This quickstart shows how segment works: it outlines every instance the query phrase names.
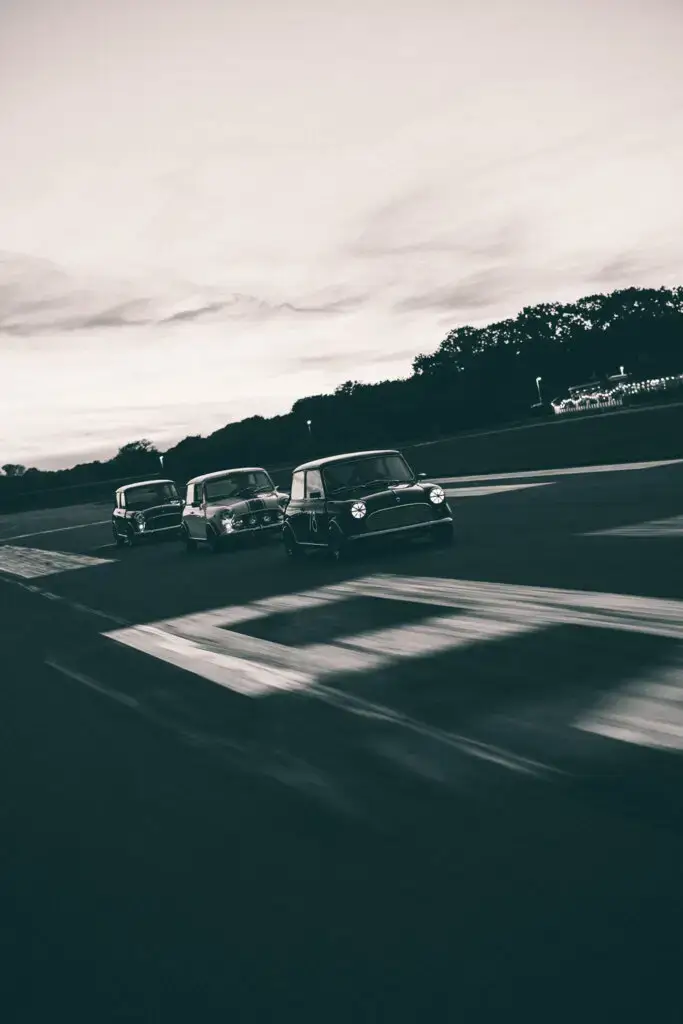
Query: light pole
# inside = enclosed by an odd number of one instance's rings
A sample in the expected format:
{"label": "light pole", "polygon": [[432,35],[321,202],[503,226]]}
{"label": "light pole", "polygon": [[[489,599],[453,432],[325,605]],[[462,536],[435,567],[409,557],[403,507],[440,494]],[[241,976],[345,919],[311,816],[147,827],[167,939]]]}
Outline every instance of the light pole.
{"label": "light pole", "polygon": [[542,377],[538,376],[536,379],[536,385],[538,394],[539,404],[542,404],[542,399],[541,386]]}
{"label": "light pole", "polygon": [[309,418],[306,422],[306,424],[308,429],[309,437],[313,438],[312,437],[312,428],[311,430],[312,424],[312,422]]}

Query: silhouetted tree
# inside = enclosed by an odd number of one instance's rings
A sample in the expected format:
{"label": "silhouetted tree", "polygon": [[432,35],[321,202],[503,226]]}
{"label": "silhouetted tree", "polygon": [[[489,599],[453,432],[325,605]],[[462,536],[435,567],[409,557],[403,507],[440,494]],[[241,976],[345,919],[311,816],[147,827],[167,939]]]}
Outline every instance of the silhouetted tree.
{"label": "silhouetted tree", "polygon": [[[633,376],[648,377],[683,372],[683,288],[626,288],[607,294],[591,294],[571,303],[547,302],[524,308],[514,317],[480,327],[462,326],[449,331],[435,352],[416,357],[409,378],[364,384],[350,378],[331,393],[299,398],[288,414],[269,418],[256,415],[223,427],[208,436],[189,436],[165,452],[163,472],[181,483],[199,473],[240,465],[290,466],[315,454],[333,454],[341,451],[430,440],[461,430],[499,424],[527,417],[531,406],[538,401],[535,379],[542,376],[545,399],[561,395],[568,386],[614,372],[623,364]],[[160,472],[159,452],[148,439],[126,443],[112,460],[78,465],[68,470],[41,472],[7,464],[0,480],[0,499],[52,489],[85,488],[142,475],[153,476]]]}

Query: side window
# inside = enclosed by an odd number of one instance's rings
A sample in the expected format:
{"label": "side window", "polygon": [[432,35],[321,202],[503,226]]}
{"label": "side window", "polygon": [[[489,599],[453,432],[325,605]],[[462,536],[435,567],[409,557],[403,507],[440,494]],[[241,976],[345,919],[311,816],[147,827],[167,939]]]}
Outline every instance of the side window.
{"label": "side window", "polygon": [[304,497],[304,473],[295,473],[292,478],[290,497],[292,501],[302,500]]}
{"label": "side window", "polygon": [[186,498],[186,502],[187,506],[192,506],[194,501],[195,489],[195,485],[190,483],[187,487]]}
{"label": "side window", "polygon": [[323,486],[321,474],[317,469],[312,471],[308,471],[306,475],[306,497],[310,496],[312,492],[318,491],[321,495],[323,492]]}

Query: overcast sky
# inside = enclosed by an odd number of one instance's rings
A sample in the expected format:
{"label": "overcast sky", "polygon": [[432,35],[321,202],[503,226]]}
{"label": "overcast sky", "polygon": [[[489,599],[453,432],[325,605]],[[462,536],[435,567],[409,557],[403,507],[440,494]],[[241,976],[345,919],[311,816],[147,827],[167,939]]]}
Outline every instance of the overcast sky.
{"label": "overcast sky", "polygon": [[0,459],[49,468],[113,454],[121,444],[145,435],[165,447],[189,433],[206,433],[244,415],[286,412],[296,398],[332,389],[346,379],[376,380],[409,374],[413,356],[436,348],[450,327],[513,315],[526,304],[626,286],[683,284],[683,2],[677,0],[147,0],[1,0],[0,25]]}

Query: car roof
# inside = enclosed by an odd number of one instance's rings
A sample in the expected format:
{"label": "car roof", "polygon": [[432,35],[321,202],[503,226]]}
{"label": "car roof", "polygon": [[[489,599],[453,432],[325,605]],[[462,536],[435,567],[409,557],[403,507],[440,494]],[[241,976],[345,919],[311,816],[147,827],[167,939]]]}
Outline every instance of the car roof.
{"label": "car roof", "polygon": [[131,489],[146,486],[161,484],[172,484],[175,486],[175,482],[169,479],[164,479],[154,478],[156,479],[142,481],[128,484],[119,487],[116,491],[117,494],[125,492]]}
{"label": "car roof", "polygon": [[197,476],[188,481],[187,486],[205,482],[209,480],[221,478],[233,473],[244,472],[268,472],[262,467],[255,467],[237,467],[209,473]]}
{"label": "car roof", "polygon": [[335,463],[358,458],[385,455],[400,455],[400,451],[393,449],[383,449],[379,450],[363,451],[343,454],[321,458],[299,465],[293,472],[316,469]]}

